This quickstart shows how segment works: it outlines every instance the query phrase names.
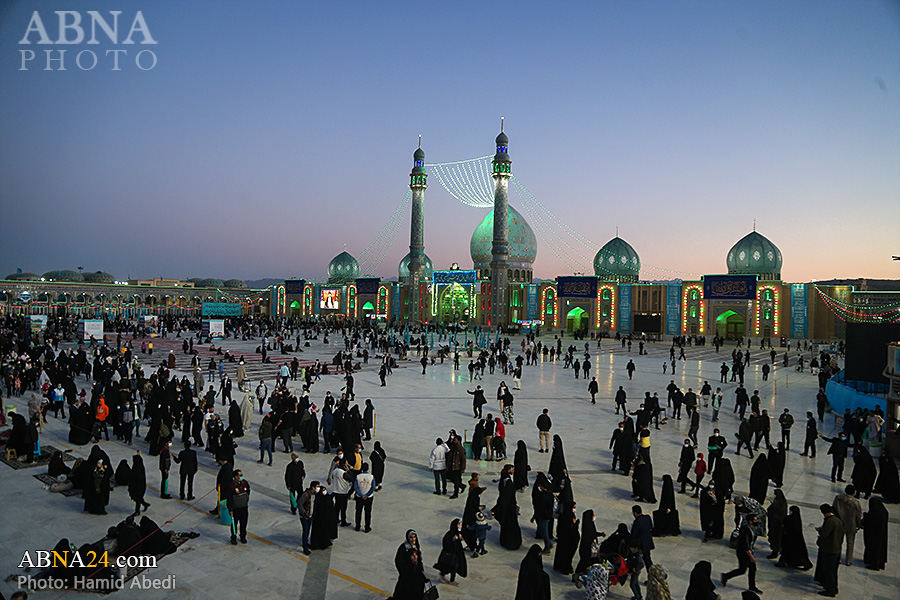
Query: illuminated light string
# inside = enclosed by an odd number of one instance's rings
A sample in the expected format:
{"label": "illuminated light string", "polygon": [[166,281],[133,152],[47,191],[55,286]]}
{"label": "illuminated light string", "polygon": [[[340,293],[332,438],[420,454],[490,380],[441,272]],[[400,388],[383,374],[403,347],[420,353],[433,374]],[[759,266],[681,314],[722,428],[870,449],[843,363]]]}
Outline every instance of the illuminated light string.
{"label": "illuminated light string", "polygon": [[[567,252],[563,250],[577,265],[576,271],[584,272],[588,272],[591,270],[584,268],[584,264],[590,264],[593,262],[576,249],[566,242],[566,240],[556,231],[552,227],[543,217],[530,202],[528,202],[526,196],[520,196],[523,200],[522,204],[533,218],[532,220],[538,219],[544,226],[544,230],[557,237],[563,245],[569,249],[572,253],[576,254],[580,257],[581,261],[576,260]],[[550,236],[545,236],[545,242],[550,240]],[[558,243],[557,247],[562,248]]]}
{"label": "illuminated light string", "polygon": [[774,335],[779,337],[780,333],[779,295],[779,291],[776,287],[769,285],[765,285],[757,288],[755,315],[756,320],[755,329],[756,336],[760,334],[760,315],[761,305],[764,300],[762,298],[762,292],[768,290],[773,293],[774,301],[774,306],[773,310],[774,316]]}
{"label": "illuminated light string", "polygon": [[844,308],[836,303],[833,298],[829,297],[828,295],[817,289],[817,292],[825,305],[837,316],[845,321],[872,323],[896,322],[900,322],[900,311],[889,311],[895,313],[892,317],[885,317],[881,315],[875,315],[860,313]]}
{"label": "illuminated light string", "polygon": [[387,252],[393,245],[402,220],[402,216],[412,199],[412,190],[407,190],[403,200],[398,204],[387,223],[376,238],[363,251],[358,262],[360,266],[360,272],[369,276],[381,264]]}
{"label": "illuminated light string", "polygon": [[[853,305],[845,303],[832,297],[828,296],[834,303],[848,308],[860,310],[873,310],[888,309],[884,314],[886,314],[892,310],[900,309],[900,301],[884,304],[868,305],[870,304],[860,305]],[[824,294],[823,290],[817,285],[813,285],[818,293]]]}
{"label": "illuminated light string", "polygon": [[[528,214],[540,233],[541,237],[551,250],[561,262],[565,263],[574,272],[584,271],[578,261],[574,258],[564,249],[558,244],[548,232],[552,231],[544,221],[527,203],[523,203],[523,207]],[[563,253],[566,258],[560,255],[557,249]]]}

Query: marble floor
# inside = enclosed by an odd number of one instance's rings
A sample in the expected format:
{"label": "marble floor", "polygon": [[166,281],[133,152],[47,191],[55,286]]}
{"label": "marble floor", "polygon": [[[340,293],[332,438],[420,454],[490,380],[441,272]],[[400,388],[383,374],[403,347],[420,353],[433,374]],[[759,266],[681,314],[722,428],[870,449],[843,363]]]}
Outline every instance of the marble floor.
{"label": "marble floor", "polygon": [[[249,545],[230,546],[228,530],[206,513],[214,504],[215,465],[210,454],[202,452],[193,503],[160,499],[150,491],[148,515],[168,529],[199,532],[200,536],[160,562],[151,577],[175,576],[175,590],[128,590],[115,594],[138,599],[235,598],[367,599],[388,597],[396,580],[393,556],[407,529],[419,532],[428,577],[438,578],[432,565],[438,557],[441,539],[451,520],[462,515],[464,500],[435,496],[427,462],[434,440],[452,428],[470,438],[474,423],[468,389],[481,382],[490,401],[484,412],[499,412],[493,399],[502,374],[485,375],[484,381],[470,383],[465,359],[457,372],[450,361],[428,368],[424,376],[415,354],[392,373],[385,388],[379,386],[375,359],[355,375],[358,404],[371,397],[377,413],[376,437],[388,453],[384,488],[374,496],[373,531],[367,535],[344,527],[331,549],[304,556],[300,550],[300,523],[290,512],[282,475],[289,455],[276,452],[274,467],[257,465],[256,414],[250,434],[239,440],[236,463],[252,486]],[[557,362],[524,367],[522,390],[515,393],[515,424],[506,427],[510,457],[519,438],[527,443],[532,472],[547,469],[550,454],[539,454],[535,418],[547,407],[553,420],[553,432],[562,437],[578,510],[595,509],[598,530],[612,532],[620,522],[632,524],[630,479],[610,472],[609,437],[617,422],[612,397],[621,384],[627,392],[633,410],[645,391],[664,393],[669,380],[697,390],[706,379],[716,388],[723,359],[730,361],[731,345],[717,353],[713,347],[689,348],[675,375],[662,373],[662,363],[668,360],[669,344],[648,344],[646,357],[605,339],[600,349],[590,341],[592,372],[600,386],[597,405],[590,405],[587,383]],[[79,544],[97,539],[132,510],[125,490],[112,491],[108,517],[82,514],[82,499],[45,492],[31,470],[0,467],[0,574],[24,574],[17,566],[26,550],[49,549],[64,535]],[[795,440],[788,457],[783,488],[789,503],[802,507],[805,540],[814,561],[818,505],[832,500],[841,488],[829,481],[831,460],[822,441],[816,459],[799,457],[805,411],[815,406],[816,377],[778,366],[767,382],[761,380],[762,351],[755,349],[747,373],[746,388],[760,390],[764,406],[774,418],[787,406],[796,417]],[[699,559],[712,561],[714,575],[735,567],[736,557],[725,541],[700,543],[698,500],[676,494],[683,536],[657,539],[653,560],[666,566],[673,598],[684,598],[691,568]],[[488,534],[488,555],[469,561],[469,575],[458,587],[440,586],[441,598],[513,599],[518,567],[532,540],[530,492],[519,494],[524,545],[519,551],[507,551],[498,544],[498,526]],[[888,571],[872,572],[862,566],[863,543],[859,534],[853,567],[840,567],[841,596],[879,600],[897,600],[900,580],[895,567],[900,561],[900,507],[887,504],[890,516]],[[810,572],[784,570],[761,558],[757,582],[768,598],[810,598],[819,590]],[[673,420],[651,435],[656,486],[664,473],[676,474],[680,447],[689,427],[687,420]],[[67,425],[51,416],[41,440],[84,457],[90,448],[67,444]],[[468,471],[478,471],[489,487],[483,497],[490,507],[497,495],[495,480],[503,463],[469,461]],[[552,557],[544,558],[555,598],[584,598],[567,577],[551,571]],[[186,367],[188,358],[180,353],[181,340],[157,339],[153,356],[137,355],[148,368],[175,348],[179,364]],[[739,419],[732,412],[734,383],[727,383],[719,428],[732,441]],[[301,361],[329,360],[339,348],[333,337],[330,346],[314,340],[300,357]],[[301,454],[309,478],[324,480],[330,456]],[[747,492],[751,459],[731,455],[738,494]],[[340,375],[329,375],[314,384],[311,397],[319,404],[328,389],[338,396],[343,383]],[[115,464],[147,445],[141,440],[130,448],[113,440],[100,442]],[[272,364],[253,364],[251,378],[265,377],[272,388],[280,355],[274,354]],[[221,345],[248,358],[259,342],[227,340]],[[723,599],[739,599],[747,578],[739,578],[719,590]],[[711,432],[710,409],[701,409],[701,444]],[[159,475],[152,457],[147,462],[148,483],[156,489]],[[615,587],[610,598],[630,598],[628,587]],[[0,582],[0,589],[7,598],[15,589],[15,582]],[[630,381],[624,366],[632,358],[638,368]],[[61,592],[36,592],[33,598],[59,598]],[[758,555],[769,554],[766,540],[757,541]],[[829,414],[822,431],[829,435],[834,421]],[[9,399],[23,411],[25,398]],[[233,380],[236,363],[227,366]],[[732,508],[728,506],[726,524],[731,522]]]}

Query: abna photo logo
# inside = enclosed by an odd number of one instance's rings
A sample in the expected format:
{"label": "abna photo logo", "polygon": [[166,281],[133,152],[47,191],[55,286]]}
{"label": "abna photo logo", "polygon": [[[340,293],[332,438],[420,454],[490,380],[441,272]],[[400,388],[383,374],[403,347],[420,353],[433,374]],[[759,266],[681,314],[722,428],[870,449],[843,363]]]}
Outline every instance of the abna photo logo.
{"label": "abna photo logo", "polygon": [[77,11],[53,11],[53,16],[42,17],[39,11],[33,12],[23,35],[19,42],[19,46],[70,46],[110,44],[117,47],[103,50],[90,48],[76,51],[62,48],[44,49],[20,48],[20,71],[40,70],[47,71],[62,71],[78,69],[84,71],[91,71],[98,67],[114,71],[124,70],[133,62],[134,67],[143,71],[155,69],[158,61],[156,53],[152,49],[121,48],[117,46],[158,45],[142,12],[138,11],[130,18],[121,11],[111,11],[105,16],[98,11],[91,10],[84,13]]}

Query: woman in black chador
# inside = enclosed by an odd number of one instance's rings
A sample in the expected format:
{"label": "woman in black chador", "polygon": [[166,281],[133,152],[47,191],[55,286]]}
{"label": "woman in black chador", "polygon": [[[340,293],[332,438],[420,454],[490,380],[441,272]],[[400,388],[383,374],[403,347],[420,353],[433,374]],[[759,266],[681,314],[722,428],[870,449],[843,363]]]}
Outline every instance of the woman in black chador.
{"label": "woman in black chador", "polygon": [[[465,553],[463,548],[462,527],[460,519],[453,519],[448,530],[442,538],[442,549],[437,562],[432,566],[438,571],[442,583],[453,585],[458,585],[455,580],[457,575],[464,578],[467,576],[467,565]],[[449,582],[445,576],[450,575]]]}
{"label": "woman in black chador", "polygon": [[310,548],[313,550],[325,549],[332,545],[332,540],[337,538],[337,529],[338,523],[337,514],[334,506],[333,497],[322,488],[315,496],[310,538]]}
{"label": "woman in black chador", "polygon": [[715,593],[716,586],[711,582],[711,574],[712,566],[710,562],[706,561],[699,561],[694,567],[690,575],[689,586],[686,595],[685,600],[715,600],[720,597]]}
{"label": "woman in black chador", "polygon": [[129,486],[131,474],[131,469],[127,459],[122,459],[116,469],[114,474],[115,480],[117,486]]}
{"label": "woman in black chador", "polygon": [[873,459],[865,446],[860,446],[854,459],[854,467],[851,476],[851,480],[856,489],[856,498],[860,498],[860,494],[864,494],[866,500],[870,497],[876,478],[876,468]]}
{"label": "woman in black chador", "polygon": [[573,572],[572,563],[575,554],[578,548],[580,538],[579,533],[579,522],[574,512],[576,507],[574,503],[569,507],[565,508],[561,513],[559,518],[557,530],[558,542],[556,548],[553,566],[553,569],[565,575],[569,575]]}
{"label": "woman in black chador", "polygon": [[541,547],[536,544],[531,546],[521,563],[518,576],[515,600],[551,600],[551,595],[549,575],[544,571],[541,558]]}
{"label": "woman in black chador", "polygon": [[633,497],[642,502],[655,503],[657,500],[653,487],[653,481],[652,466],[644,460],[643,456],[638,456],[636,461],[632,478]]}
{"label": "woman in black chador", "polygon": [[559,435],[554,435],[553,442],[552,452],[548,469],[548,474],[550,478],[552,485],[551,491],[555,493],[559,492],[560,488],[560,482],[563,475],[567,472],[567,468],[564,453],[562,441]]}
{"label": "woman in black chador", "polygon": [[628,550],[627,545],[631,537],[628,526],[624,523],[620,523],[616,531],[605,539],[600,545],[599,550],[599,554],[618,554],[625,556]]}
{"label": "woman in black chador", "polygon": [[485,444],[484,425],[485,421],[481,418],[475,427],[471,444],[472,456],[474,460],[481,460],[481,455]]}
{"label": "woman in black chador", "polygon": [[788,509],[788,505],[782,489],[775,489],[774,498],[767,510],[768,540],[771,548],[771,553],[766,557],[769,559],[777,559],[781,551],[782,546],[783,526],[783,522],[787,515]]}
{"label": "woman in black chador", "polygon": [[228,413],[229,427],[233,433],[233,438],[238,438],[243,437],[244,433],[243,428],[243,423],[240,408],[236,401],[232,400],[230,404]]}
{"label": "woman in black chador", "polygon": [[317,415],[314,409],[311,406],[307,413],[308,417],[302,421],[301,431],[300,434],[304,449],[308,453],[314,453],[319,451],[319,440],[318,429],[319,423]]}
{"label": "woman in black chador", "polygon": [[785,518],[782,525],[782,546],[780,559],[775,565],[779,567],[792,567],[807,570],[812,567],[803,533],[803,525],[799,507],[791,506],[788,514]]}
{"label": "woman in black chador", "polygon": [[619,466],[624,476],[628,476],[630,473],[634,456],[634,444],[635,440],[634,421],[631,417],[627,416],[624,419],[624,427],[621,434],[616,442],[616,452],[619,457]]}
{"label": "woman in black chador", "polygon": [[751,468],[749,490],[749,497],[753,498],[761,504],[765,503],[770,474],[770,467],[768,459],[765,454],[760,453]]}
{"label": "woman in black chador", "polygon": [[600,535],[597,531],[594,520],[595,516],[593,510],[585,510],[582,515],[581,532],[581,537],[579,545],[579,561],[575,569],[575,573],[583,573],[592,562],[592,552],[593,544]]}
{"label": "woman in black chador", "polygon": [[109,503],[110,483],[111,471],[100,458],[87,465],[93,465],[92,469],[85,478],[82,496],[84,499],[84,510],[92,514],[103,515],[108,514],[105,508]]}
{"label": "woman in black chador", "polygon": [[386,457],[386,453],[383,449],[379,441],[374,442],[373,450],[370,454],[371,472],[374,479],[376,490],[380,489],[384,474]]}
{"label": "woman in black chador", "polygon": [[500,542],[503,547],[509,550],[515,550],[521,547],[521,532],[518,521],[516,498],[516,490],[512,478],[514,467],[510,465],[505,465],[501,473],[499,484],[499,495],[497,503],[491,511],[500,526]]}
{"label": "woman in black chador", "polygon": [[785,460],[786,454],[783,442],[778,442],[776,447],[769,446],[768,455],[768,461],[770,472],[770,476],[776,488],[781,488],[783,485],[783,477],[785,465]]}
{"label": "woman in black chador", "polygon": [[714,474],[714,478],[716,483],[716,492],[717,496],[721,501],[725,502],[730,499],[733,492],[735,478],[730,459],[723,457],[716,462],[716,469]]}
{"label": "woman in black chador", "polygon": [[130,498],[135,502],[135,507],[134,516],[139,516],[142,506],[145,509],[151,505],[143,499],[146,492],[146,472],[141,455],[137,454],[133,456],[131,471],[129,479],[128,488]]}
{"label": "woman in black chador", "polygon": [[468,491],[462,521],[463,528],[462,535],[467,547],[470,551],[474,552],[477,544],[476,532],[472,529],[468,526],[475,524],[478,512],[484,508],[481,502],[481,493],[487,489],[479,485],[479,477],[477,473],[473,473],[468,485]]}
{"label": "woman in black chador", "polygon": [[880,472],[874,487],[873,491],[881,495],[884,502],[891,503],[900,503],[900,477],[898,477],[898,470],[893,458],[883,453],[879,460],[879,466]]}
{"label": "woman in black chador", "polygon": [[654,537],[661,536],[674,536],[681,535],[679,514],[675,504],[674,482],[669,474],[663,475],[663,483],[659,506],[659,510],[653,511],[653,529],[652,534]]}
{"label": "woman in black chador", "polygon": [[48,474],[52,477],[57,477],[60,475],[68,475],[71,471],[71,469],[65,465],[64,457],[62,452],[57,450],[52,456],[48,466]]}
{"label": "woman in black chador", "polygon": [[868,569],[877,570],[884,570],[887,558],[888,524],[888,512],[880,498],[874,497],[869,500],[868,506],[869,510],[863,517],[863,535],[865,547],[864,558],[864,563]]}
{"label": "woman in black chador", "polygon": [[528,472],[530,468],[528,464],[528,460],[526,444],[523,440],[518,440],[514,458],[514,483],[517,491],[529,487],[528,478]]}
{"label": "woman in black chador", "polygon": [[392,595],[393,600],[422,600],[426,581],[419,542],[415,530],[410,529],[406,532],[405,541],[399,546],[395,555],[395,565],[399,576]]}
{"label": "woman in black chador", "polygon": [[710,539],[722,539],[724,532],[724,521],[725,501],[718,495],[717,490],[716,480],[710,480],[709,484],[703,489],[700,495],[700,513],[701,527],[704,533],[704,542]]}

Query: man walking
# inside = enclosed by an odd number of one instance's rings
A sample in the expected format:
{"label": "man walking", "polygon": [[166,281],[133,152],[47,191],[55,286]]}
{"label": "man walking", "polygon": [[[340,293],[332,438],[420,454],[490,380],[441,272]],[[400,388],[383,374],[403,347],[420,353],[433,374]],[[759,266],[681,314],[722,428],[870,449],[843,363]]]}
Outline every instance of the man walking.
{"label": "man walking", "polygon": [[763,591],[756,587],[756,580],[757,562],[753,552],[753,544],[755,540],[754,528],[757,526],[758,518],[755,514],[749,514],[741,526],[738,535],[735,548],[738,561],[738,567],[732,571],[721,574],[721,582],[723,587],[726,587],[728,580],[741,575],[749,571],[748,578],[749,587],[750,591],[760,594]]}
{"label": "man walking", "polygon": [[713,435],[708,438],[708,446],[707,448],[709,456],[708,467],[708,472],[714,473],[716,462],[718,459],[722,458],[724,451],[728,444],[725,438],[720,434],[720,430],[716,428]]}
{"label": "man walking", "polygon": [[591,381],[588,386],[588,391],[591,396],[591,404],[596,404],[596,395],[598,392],[599,387],[595,377],[592,377]]}
{"label": "man walking", "polygon": [[242,471],[238,469],[233,471],[233,480],[230,485],[230,495],[227,501],[227,507],[233,520],[232,525],[231,545],[237,545],[237,539],[238,527],[240,527],[240,542],[246,545],[247,541],[248,508],[250,492],[250,488],[249,484],[243,477]]}
{"label": "man walking", "polygon": [[647,569],[652,565],[651,552],[655,547],[652,537],[652,521],[649,515],[643,515],[641,505],[635,505],[631,508],[634,519],[631,530],[631,537],[640,542],[643,555],[643,561]]}
{"label": "man walking", "polygon": [[807,456],[816,457],[816,447],[815,443],[818,436],[817,423],[811,411],[807,411],[807,416],[806,433],[803,452],[800,456]]}
{"label": "man walking", "polygon": [[308,489],[302,494],[297,502],[300,522],[302,527],[302,539],[303,551],[305,555],[311,554],[309,538],[311,528],[314,506],[315,497],[318,492],[320,485],[318,481],[312,481]]}
{"label": "man walking", "polygon": [[446,494],[447,481],[446,472],[446,455],[450,450],[441,438],[437,438],[435,442],[436,446],[432,449],[429,461],[429,470],[434,474],[434,482],[435,488],[434,495],[441,495]]}
{"label": "man walking", "polygon": [[840,518],[843,528],[843,533],[846,547],[846,551],[844,564],[850,566],[853,558],[856,532],[861,528],[862,522],[862,510],[859,500],[855,497],[856,489],[852,484],[845,487],[845,493],[837,495],[832,506],[834,513]]}
{"label": "man walking", "polygon": [[785,408],[780,416],[778,420],[781,427],[781,431],[782,441],[785,446],[785,451],[789,450],[790,444],[790,434],[794,421],[793,417],[790,413],[788,408]]}
{"label": "man walking", "polygon": [[539,452],[542,453],[549,452],[550,448],[550,430],[552,426],[552,422],[548,414],[548,408],[544,408],[541,415],[537,418],[536,425],[539,431]]}
{"label": "man walking", "polygon": [[303,485],[305,477],[305,473],[304,464],[297,453],[291,453],[291,460],[286,467],[284,477],[286,487],[289,492],[290,509],[292,514],[297,514],[299,497],[304,491]]}
{"label": "man walking", "polygon": [[616,393],[615,399],[616,407],[616,412],[617,416],[621,407],[624,416],[626,409],[627,395],[622,386],[620,386]]}

